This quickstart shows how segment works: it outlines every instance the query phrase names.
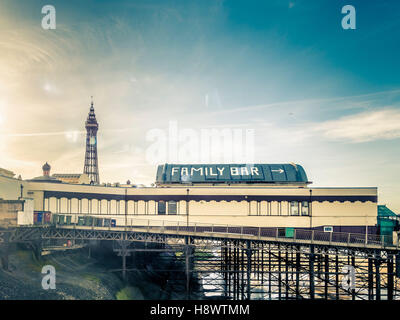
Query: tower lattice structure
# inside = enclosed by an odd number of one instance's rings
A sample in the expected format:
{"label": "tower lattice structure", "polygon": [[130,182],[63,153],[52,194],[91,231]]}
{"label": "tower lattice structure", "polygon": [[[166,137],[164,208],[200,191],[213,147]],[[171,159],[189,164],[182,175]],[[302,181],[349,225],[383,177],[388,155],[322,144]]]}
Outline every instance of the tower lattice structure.
{"label": "tower lattice structure", "polygon": [[85,127],[87,132],[86,139],[86,148],[84,168],[84,173],[88,175],[91,183],[96,184],[100,184],[99,175],[98,163],[97,144],[97,140],[98,122],[97,122],[94,110],[93,101],[92,101],[89,113],[87,119],[85,123]]}

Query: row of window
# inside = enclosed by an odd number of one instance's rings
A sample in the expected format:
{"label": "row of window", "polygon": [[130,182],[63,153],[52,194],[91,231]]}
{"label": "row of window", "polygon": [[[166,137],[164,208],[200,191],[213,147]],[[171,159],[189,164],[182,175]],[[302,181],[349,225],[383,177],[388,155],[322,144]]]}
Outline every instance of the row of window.
{"label": "row of window", "polygon": [[[164,215],[168,213],[170,215],[178,214],[177,213],[177,202],[175,201],[169,201],[167,202],[163,201],[159,201],[158,204],[158,209],[157,213],[160,215]],[[168,211],[166,210],[167,208],[168,210]]]}
{"label": "row of window", "polygon": [[[289,206],[289,210],[288,214],[292,216],[299,216],[301,212],[301,216],[309,216],[309,202],[305,201],[291,201]],[[159,215],[172,214],[177,214],[177,208],[178,204],[174,201],[158,201],[158,207],[157,212]],[[272,203],[268,201],[267,206],[267,212],[263,212],[268,215],[271,215],[272,210],[271,209]],[[278,215],[282,215],[282,203],[277,201],[278,211],[277,209]],[[262,211],[258,211],[256,215],[262,215]],[[257,207],[260,208],[261,204],[258,203]],[[251,215],[251,210],[250,213]]]}
{"label": "row of window", "polygon": [[305,201],[300,202],[298,201],[291,201],[290,204],[290,215],[297,216],[298,216],[300,212],[302,216],[308,216],[309,214],[309,202]]}
{"label": "row of window", "polygon": [[122,215],[126,213],[131,214],[179,214],[179,203],[175,201],[167,201],[169,202],[161,201],[130,201],[126,207],[125,201],[118,201],[114,200],[110,201],[105,200],[101,201],[84,199],[80,200],[76,199],[68,199],[64,198],[60,199],[52,198],[50,199],[45,199],[44,206],[44,210],[59,213],[73,213],[96,214],[120,214]]}
{"label": "row of window", "polygon": [[310,206],[308,201],[298,201],[284,202],[275,201],[271,202],[257,202],[254,204],[249,203],[249,215],[265,215],[280,216],[284,215],[297,216],[310,216]]}
{"label": "row of window", "polygon": [[[75,213],[80,213],[123,214],[126,212],[129,214],[150,214],[167,215],[186,214],[186,206],[180,202],[174,201],[137,201],[128,204],[126,209],[124,202],[112,201],[108,202],[98,201],[94,203],[85,199],[81,201],[75,201],[64,199],[60,199],[52,201],[46,198],[45,206],[45,210],[54,212]],[[308,201],[293,201],[289,202],[269,201],[265,201],[259,202],[253,201],[249,203],[249,215],[273,215],[310,216],[310,205]]]}

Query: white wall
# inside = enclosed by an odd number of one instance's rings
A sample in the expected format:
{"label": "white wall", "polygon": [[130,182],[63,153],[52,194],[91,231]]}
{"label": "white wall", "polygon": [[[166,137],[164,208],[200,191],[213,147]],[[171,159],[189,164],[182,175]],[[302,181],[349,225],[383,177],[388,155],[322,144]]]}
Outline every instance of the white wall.
{"label": "white wall", "polygon": [[[312,204],[311,212],[312,216],[294,216],[288,215],[289,209],[289,202],[285,201],[261,201],[260,203],[243,201],[238,202],[234,201],[229,202],[225,201],[189,201],[189,221],[203,223],[244,225],[253,226],[291,227],[314,227],[326,225],[344,225],[348,226],[367,225],[376,225],[377,204],[372,202],[314,202]],[[37,183],[27,184],[27,189],[35,195],[35,208],[40,207],[43,202],[43,190],[87,193],[110,194],[124,195],[126,190],[127,195],[186,195],[186,187],[162,188],[124,188],[63,184]],[[231,186],[211,187],[190,187],[190,194],[195,195],[263,195],[310,196],[310,188],[278,187],[249,187],[243,186],[235,187]],[[153,201],[128,201],[128,215],[137,214],[129,219],[145,219],[186,222],[186,201],[182,200],[178,204],[178,215],[157,215],[157,203]],[[377,188],[312,188],[312,196],[377,196]],[[101,213],[124,220],[117,214],[124,215],[125,211],[123,200],[118,205],[116,200],[109,201],[101,200]],[[79,209],[77,199],[72,199],[70,212],[75,213],[79,211],[87,213],[90,207],[87,200],[82,201]],[[57,207],[55,199],[50,199],[50,211],[55,212]],[[97,201],[92,201],[92,214],[97,213]],[[63,212],[65,205],[61,205]]]}
{"label": "white wall", "polygon": [[34,215],[33,217],[34,209],[34,199],[26,199],[25,197],[24,207],[24,211],[20,211],[18,212],[17,221],[18,225],[32,225],[34,222]]}

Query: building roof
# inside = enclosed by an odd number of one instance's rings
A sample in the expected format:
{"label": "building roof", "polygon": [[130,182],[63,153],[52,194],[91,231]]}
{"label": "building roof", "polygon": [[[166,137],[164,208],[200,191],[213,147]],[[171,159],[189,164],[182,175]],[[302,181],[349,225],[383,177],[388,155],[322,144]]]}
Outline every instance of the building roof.
{"label": "building roof", "polygon": [[297,184],[302,185],[310,183],[302,166],[295,164],[194,164],[166,164],[158,166],[156,180],[156,184],[191,183],[252,183],[285,184]]}
{"label": "building roof", "polygon": [[378,205],[378,217],[386,217],[390,216],[394,217],[398,215],[397,214],[391,210],[385,205]]}
{"label": "building roof", "polygon": [[45,182],[58,183],[62,183],[62,181],[61,181],[56,178],[48,176],[40,176],[26,181],[33,182]]}
{"label": "building roof", "polygon": [[84,174],[80,173],[75,174],[71,173],[65,173],[63,174],[53,174],[52,176],[56,178],[79,178]]}
{"label": "building roof", "polygon": [[3,168],[0,168],[0,175],[2,175],[8,177],[13,177],[15,176],[14,172],[11,171]]}
{"label": "building roof", "polygon": [[62,181],[54,177],[46,175],[42,175],[44,176],[39,176],[32,179],[26,181],[33,182],[43,182],[58,183],[62,183]]}

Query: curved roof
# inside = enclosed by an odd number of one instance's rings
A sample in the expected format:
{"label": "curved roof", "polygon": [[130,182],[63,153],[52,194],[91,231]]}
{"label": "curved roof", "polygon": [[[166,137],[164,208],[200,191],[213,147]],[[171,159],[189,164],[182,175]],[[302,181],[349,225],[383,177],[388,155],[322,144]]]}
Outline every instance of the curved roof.
{"label": "curved roof", "polygon": [[309,183],[307,176],[302,166],[295,164],[165,164],[158,166],[156,179],[156,183],[160,184],[183,183],[259,183],[282,184],[298,184],[303,185]]}
{"label": "curved roof", "polygon": [[43,176],[35,177],[35,178],[27,180],[29,182],[43,182],[58,183],[62,183],[62,181],[57,179],[57,178],[51,176],[47,176],[45,175]]}

